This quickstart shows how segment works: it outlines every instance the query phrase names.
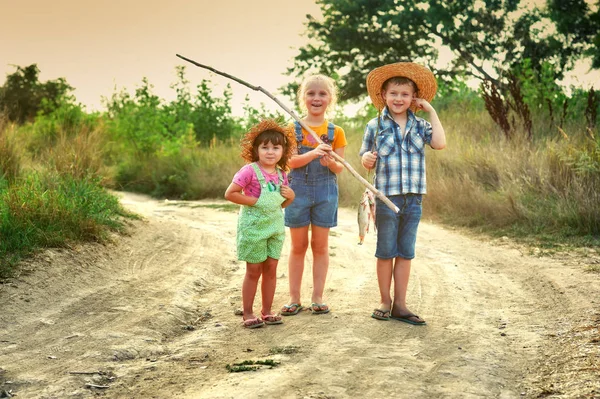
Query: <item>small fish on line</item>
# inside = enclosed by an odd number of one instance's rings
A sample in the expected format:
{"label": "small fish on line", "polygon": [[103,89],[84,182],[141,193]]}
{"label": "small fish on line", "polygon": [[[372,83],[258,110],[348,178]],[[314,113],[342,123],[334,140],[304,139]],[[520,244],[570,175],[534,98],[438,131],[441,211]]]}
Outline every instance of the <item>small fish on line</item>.
{"label": "small fish on line", "polygon": [[359,204],[358,211],[359,240],[358,245],[362,245],[364,241],[364,237],[369,230],[369,226],[372,219],[374,231],[376,230],[375,223],[375,202],[373,193],[367,188],[363,193]]}

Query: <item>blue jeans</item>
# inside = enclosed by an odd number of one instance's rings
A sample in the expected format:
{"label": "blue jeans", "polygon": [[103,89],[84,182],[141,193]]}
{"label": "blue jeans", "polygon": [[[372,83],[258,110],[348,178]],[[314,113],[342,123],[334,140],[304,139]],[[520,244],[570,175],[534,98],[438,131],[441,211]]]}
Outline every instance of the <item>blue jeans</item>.
{"label": "blue jeans", "polygon": [[400,210],[397,214],[384,203],[380,199],[376,198],[376,218],[375,222],[377,229],[377,243],[375,257],[382,259],[392,259],[398,257],[406,259],[413,259],[415,256],[415,247],[417,231],[422,212],[422,195],[418,194],[407,194],[388,197]]}

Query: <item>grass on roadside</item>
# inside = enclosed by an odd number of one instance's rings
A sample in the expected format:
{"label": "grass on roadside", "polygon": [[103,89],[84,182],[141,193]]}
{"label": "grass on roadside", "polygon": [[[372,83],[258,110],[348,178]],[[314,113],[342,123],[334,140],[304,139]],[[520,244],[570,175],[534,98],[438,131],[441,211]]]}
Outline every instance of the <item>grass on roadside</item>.
{"label": "grass on roadside", "polygon": [[9,185],[0,186],[0,278],[6,278],[12,274],[17,263],[26,256],[42,248],[49,247],[67,247],[71,242],[84,241],[104,242],[108,239],[110,231],[122,231],[124,227],[123,217],[136,217],[123,209],[117,198],[109,193],[94,179],[77,179],[69,175],[47,174],[38,174],[34,173]]}

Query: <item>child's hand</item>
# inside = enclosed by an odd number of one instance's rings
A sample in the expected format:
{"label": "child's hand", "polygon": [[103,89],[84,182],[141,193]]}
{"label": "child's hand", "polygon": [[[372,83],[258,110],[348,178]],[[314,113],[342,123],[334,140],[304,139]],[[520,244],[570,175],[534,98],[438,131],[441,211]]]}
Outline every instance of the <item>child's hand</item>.
{"label": "child's hand", "polygon": [[417,109],[420,109],[426,112],[430,112],[434,109],[433,108],[429,102],[424,99],[420,98],[414,98],[413,101],[417,107]]}
{"label": "child's hand", "polygon": [[288,186],[282,185],[280,191],[282,196],[287,200],[293,200],[295,197],[295,192]]}
{"label": "child's hand", "polygon": [[375,165],[375,163],[377,159],[377,153],[376,151],[372,152],[367,151],[369,152],[364,153],[362,157],[362,162],[363,166],[367,169],[372,169]]}
{"label": "child's hand", "polygon": [[326,144],[322,143],[324,144],[319,144],[313,151],[314,156],[315,154],[315,158],[327,155],[332,151],[332,147],[330,145]]}
{"label": "child's hand", "polygon": [[328,154],[323,156],[322,156],[320,160],[320,164],[323,166],[328,167],[331,162],[335,162],[335,161],[334,157]]}

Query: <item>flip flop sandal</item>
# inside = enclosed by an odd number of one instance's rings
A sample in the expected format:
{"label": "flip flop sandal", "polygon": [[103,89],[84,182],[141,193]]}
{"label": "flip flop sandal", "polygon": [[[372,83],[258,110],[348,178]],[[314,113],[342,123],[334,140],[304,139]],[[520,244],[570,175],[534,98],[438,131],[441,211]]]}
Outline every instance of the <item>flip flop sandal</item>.
{"label": "flip flop sandal", "polygon": [[[289,305],[283,305],[283,306],[281,310],[281,315],[284,316],[288,316],[297,315],[303,308],[304,307],[300,304],[293,303]],[[294,310],[290,310],[294,308],[296,308]]]}
{"label": "flip flop sandal", "polygon": [[[325,314],[330,312],[330,310],[327,304],[324,303],[320,304],[316,303],[312,303],[311,306],[311,308],[312,314],[316,315],[317,314]],[[326,308],[327,309],[322,309],[322,308]],[[316,308],[317,310],[314,309]]]}
{"label": "flip flop sandal", "polygon": [[374,309],[373,313],[371,315],[372,318],[379,320],[387,321],[391,319],[390,318],[391,310]]}
{"label": "flip flop sandal", "polygon": [[[394,316],[390,314],[390,318],[394,320],[400,321],[413,325],[426,325],[426,323],[423,319],[416,315],[411,313],[411,314],[404,315],[400,316]],[[409,320],[412,318],[416,318],[423,321],[417,321]]]}
{"label": "flip flop sandal", "polygon": [[259,318],[251,318],[253,319],[248,319],[243,321],[243,326],[246,328],[252,329],[262,327],[266,324]]}
{"label": "flip flop sandal", "polygon": [[268,314],[266,315],[261,313],[263,322],[267,325],[272,325],[283,324],[283,321],[281,316],[273,314]]}

